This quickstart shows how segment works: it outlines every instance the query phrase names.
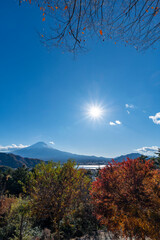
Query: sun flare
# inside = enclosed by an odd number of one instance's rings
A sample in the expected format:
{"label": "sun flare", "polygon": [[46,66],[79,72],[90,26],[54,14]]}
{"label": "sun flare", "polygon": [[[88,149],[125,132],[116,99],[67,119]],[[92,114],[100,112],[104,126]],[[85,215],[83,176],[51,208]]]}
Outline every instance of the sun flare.
{"label": "sun flare", "polygon": [[92,119],[94,120],[98,119],[97,120],[102,118],[104,114],[104,110],[103,107],[96,105],[90,105],[87,110],[87,116]]}

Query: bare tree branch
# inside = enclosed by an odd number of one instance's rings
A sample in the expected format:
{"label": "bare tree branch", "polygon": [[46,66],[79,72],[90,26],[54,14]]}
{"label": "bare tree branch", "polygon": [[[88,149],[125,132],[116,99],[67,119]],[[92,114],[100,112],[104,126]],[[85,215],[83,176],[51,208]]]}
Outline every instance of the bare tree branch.
{"label": "bare tree branch", "polygon": [[[126,44],[132,45],[141,50],[149,48],[159,42],[160,38],[160,0],[30,0],[42,10],[44,18],[43,19],[46,23],[44,32],[41,34],[42,40],[48,47],[57,46],[67,48],[71,51],[76,51],[85,47],[87,39],[92,36],[95,35],[104,41],[104,39],[113,39],[116,41],[122,41]],[[21,4],[21,0],[19,0],[19,4]]]}

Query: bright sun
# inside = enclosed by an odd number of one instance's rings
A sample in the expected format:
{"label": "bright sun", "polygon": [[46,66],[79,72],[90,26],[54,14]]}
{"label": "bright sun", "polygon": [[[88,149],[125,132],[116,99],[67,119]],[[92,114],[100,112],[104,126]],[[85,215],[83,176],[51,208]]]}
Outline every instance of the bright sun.
{"label": "bright sun", "polygon": [[88,108],[87,114],[89,118],[94,119],[92,120],[101,119],[102,118],[104,113],[104,109],[100,106],[96,105],[90,105]]}

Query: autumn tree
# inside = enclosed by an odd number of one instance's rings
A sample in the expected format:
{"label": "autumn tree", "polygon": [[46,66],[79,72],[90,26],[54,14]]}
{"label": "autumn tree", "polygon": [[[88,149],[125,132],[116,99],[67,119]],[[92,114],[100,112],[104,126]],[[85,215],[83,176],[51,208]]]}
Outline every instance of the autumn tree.
{"label": "autumn tree", "polygon": [[[37,5],[42,13],[42,20],[45,24],[44,31],[40,33],[41,39],[47,46],[58,46],[67,48],[71,51],[75,51],[86,47],[86,42],[90,37],[95,36],[99,38],[103,41],[110,39],[114,40],[115,43],[120,40],[127,45],[132,45],[137,49],[145,49],[159,42],[160,38],[160,27],[159,29],[160,22],[159,18],[160,2],[159,0],[90,0],[72,0],[68,1],[64,0],[28,0],[28,3]],[[24,0],[19,0],[20,5]]]}
{"label": "autumn tree", "polygon": [[75,162],[71,161],[67,161],[69,162],[63,164],[50,162],[48,164],[42,163],[36,166],[34,170],[30,175],[29,186],[29,190],[31,198],[32,213],[39,219],[48,219],[52,222],[57,239],[60,239],[60,222],[66,219],[67,221],[67,216],[72,215],[77,207],[79,209],[79,203],[86,200],[86,196],[88,191],[90,182],[89,178],[85,175],[83,170],[78,170],[75,166]]}
{"label": "autumn tree", "polygon": [[35,219],[32,217],[31,216],[31,211],[30,207],[29,202],[27,199],[17,198],[17,200],[13,203],[12,204],[7,218],[8,224],[8,225],[12,226],[14,230],[12,234],[12,240],[33,240],[33,236],[37,234],[36,228],[33,228],[33,224]]}
{"label": "autumn tree", "polygon": [[12,204],[14,204],[17,200],[16,198],[12,197],[1,196],[0,201],[0,239],[9,239],[10,236],[11,238],[14,228],[13,230],[13,226],[8,225],[8,218],[11,208]]}
{"label": "autumn tree", "polygon": [[160,235],[159,225],[160,219],[160,173],[158,170],[154,170],[153,166],[153,162],[136,159],[129,159],[121,163],[117,163],[114,161],[100,171],[99,175],[97,179],[92,185],[91,194],[94,206],[95,206],[95,213],[97,218],[101,224],[106,226],[108,230],[115,234],[124,235],[122,236],[143,240],[149,237],[153,240],[158,240]]}

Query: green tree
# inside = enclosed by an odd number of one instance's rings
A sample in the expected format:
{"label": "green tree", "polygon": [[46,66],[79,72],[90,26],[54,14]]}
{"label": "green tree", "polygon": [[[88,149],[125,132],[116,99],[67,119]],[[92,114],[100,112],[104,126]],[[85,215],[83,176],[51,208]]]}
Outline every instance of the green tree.
{"label": "green tree", "polygon": [[11,173],[10,177],[7,182],[6,186],[6,190],[7,190],[9,194],[14,195],[18,197],[18,196],[20,196],[18,195],[23,193],[23,186],[27,183],[28,175],[29,177],[29,172],[28,168],[25,167],[25,166],[21,166],[23,167],[18,168],[12,172],[12,175]]}
{"label": "green tree", "polygon": [[85,201],[87,196],[90,183],[89,179],[86,175],[83,170],[77,169],[74,161],[69,160],[68,162],[63,164],[50,162],[48,164],[42,163],[36,166],[33,172],[30,173],[29,186],[29,190],[31,198],[32,212],[38,219],[50,219],[53,225],[54,230],[56,234],[57,239],[60,239],[60,225],[61,221],[65,219],[68,216],[73,214],[78,206],[80,201]]}
{"label": "green tree", "polygon": [[7,184],[9,179],[10,179],[13,172],[14,171],[10,168],[6,167],[1,167],[0,170],[0,199],[5,195],[7,188]]}
{"label": "green tree", "polygon": [[18,198],[17,201],[12,204],[11,207],[8,217],[8,225],[11,225],[14,229],[13,236],[8,239],[11,240],[33,240],[34,230],[32,227],[34,221],[33,216],[31,218],[31,211],[30,206],[27,199]]}
{"label": "green tree", "polygon": [[143,155],[142,155],[138,158],[143,162],[144,162],[149,158],[147,156]]}
{"label": "green tree", "polygon": [[158,150],[155,154],[158,156],[154,158],[154,160],[156,168],[160,168],[160,148],[158,148]]}
{"label": "green tree", "polygon": [[31,218],[31,212],[30,205],[27,203],[30,202],[26,199],[18,198],[8,198],[4,197],[3,201],[4,202],[0,201],[1,208],[0,206],[0,217],[2,217],[0,220],[1,220],[0,227],[0,239],[7,240],[32,240],[34,236],[38,236],[41,235],[41,231],[37,228],[33,228],[34,220],[33,215]]}

